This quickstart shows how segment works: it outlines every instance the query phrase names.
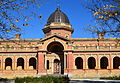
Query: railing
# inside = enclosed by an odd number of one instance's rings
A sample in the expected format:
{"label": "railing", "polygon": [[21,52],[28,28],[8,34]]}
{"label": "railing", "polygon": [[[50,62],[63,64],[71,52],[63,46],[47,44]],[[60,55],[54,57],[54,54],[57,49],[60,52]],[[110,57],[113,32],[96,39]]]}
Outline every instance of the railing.
{"label": "railing", "polygon": [[114,50],[112,51],[116,50],[120,50],[120,46],[73,46],[74,51],[75,50],[88,51],[86,50],[91,51],[96,51],[94,50],[98,51],[101,50],[99,51],[103,50],[106,51],[110,51]]}
{"label": "railing", "polygon": [[36,51],[37,49],[37,47],[0,47],[0,51],[2,52],[6,51],[4,52],[13,51]]}

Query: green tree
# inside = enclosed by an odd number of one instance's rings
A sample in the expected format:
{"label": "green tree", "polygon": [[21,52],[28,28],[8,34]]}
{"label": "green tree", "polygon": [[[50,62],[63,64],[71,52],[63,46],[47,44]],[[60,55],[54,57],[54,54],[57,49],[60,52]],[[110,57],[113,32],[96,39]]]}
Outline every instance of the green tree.
{"label": "green tree", "polygon": [[7,39],[15,37],[14,36],[14,34],[19,33],[21,33],[21,29],[22,30],[24,26],[28,26],[29,24],[29,22],[28,21],[32,19],[32,16],[37,16],[35,12],[33,11],[37,8],[40,8],[41,0],[0,0],[0,39],[5,38]]}
{"label": "green tree", "polygon": [[102,32],[106,33],[110,35],[114,35],[116,37],[120,37],[120,0],[84,0],[84,3],[87,3],[83,5],[85,6],[85,7],[89,9],[95,19],[95,23],[97,24],[93,25],[87,25],[87,30],[88,30],[94,33]]}

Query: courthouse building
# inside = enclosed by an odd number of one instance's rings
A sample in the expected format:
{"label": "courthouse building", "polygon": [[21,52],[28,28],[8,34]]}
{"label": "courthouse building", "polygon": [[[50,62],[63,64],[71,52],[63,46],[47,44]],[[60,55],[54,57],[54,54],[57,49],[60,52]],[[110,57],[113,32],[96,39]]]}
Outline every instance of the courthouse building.
{"label": "courthouse building", "polygon": [[17,77],[32,76],[50,75],[57,74],[68,75],[69,77],[76,78],[80,78],[91,77],[89,78],[96,77],[107,76],[120,75],[120,44],[119,39],[111,38],[104,38],[102,33],[98,33],[98,38],[72,38],[72,32],[73,34],[75,28],[72,28],[68,18],[65,13],[63,13],[58,7],[49,17],[45,26],[42,30],[43,30],[44,34],[44,38],[42,39],[20,39],[20,34],[16,34],[16,39],[8,39],[10,40],[2,39],[0,41],[0,77],[9,78]]}

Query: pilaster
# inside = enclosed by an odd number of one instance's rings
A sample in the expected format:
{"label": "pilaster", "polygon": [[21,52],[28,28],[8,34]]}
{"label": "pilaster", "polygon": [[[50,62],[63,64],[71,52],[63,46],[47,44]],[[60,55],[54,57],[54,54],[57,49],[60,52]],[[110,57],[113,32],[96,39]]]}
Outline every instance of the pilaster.
{"label": "pilaster", "polygon": [[45,69],[45,54],[43,52],[39,52],[38,55],[38,73],[45,73],[46,72]]}

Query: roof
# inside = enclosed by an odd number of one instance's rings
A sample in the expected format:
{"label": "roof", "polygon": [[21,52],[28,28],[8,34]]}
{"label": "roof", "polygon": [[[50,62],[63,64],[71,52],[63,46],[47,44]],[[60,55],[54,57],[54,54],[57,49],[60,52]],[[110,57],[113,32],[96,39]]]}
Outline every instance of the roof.
{"label": "roof", "polygon": [[62,12],[58,7],[55,12],[52,13],[49,17],[47,21],[47,24],[50,24],[54,22],[58,22],[70,24],[69,20],[66,14]]}

